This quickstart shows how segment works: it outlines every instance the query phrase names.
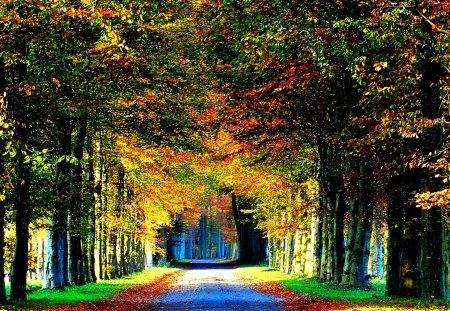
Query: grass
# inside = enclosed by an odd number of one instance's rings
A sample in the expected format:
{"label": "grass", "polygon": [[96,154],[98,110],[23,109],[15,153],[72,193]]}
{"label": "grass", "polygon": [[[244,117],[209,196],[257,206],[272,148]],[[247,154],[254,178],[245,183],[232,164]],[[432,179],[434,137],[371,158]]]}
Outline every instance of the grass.
{"label": "grass", "polygon": [[302,278],[297,275],[288,275],[279,271],[260,266],[254,267],[240,267],[237,271],[238,275],[248,279],[254,279],[262,282],[275,281],[297,293],[307,295],[316,298],[321,298],[345,301],[346,304],[353,307],[348,310],[354,310],[355,306],[359,310],[384,310],[388,311],[397,310],[446,310],[445,301],[431,301],[427,299],[407,299],[393,298],[385,296],[385,282],[382,280],[372,280],[373,288],[369,290],[361,288],[353,288],[321,282],[315,279]]}
{"label": "grass", "polygon": [[[14,309],[30,309],[39,307],[44,308],[64,304],[73,304],[78,302],[102,300],[112,297],[121,290],[132,287],[148,283],[168,273],[178,270],[174,268],[160,267],[146,269],[142,272],[132,274],[121,278],[110,280],[98,280],[97,283],[91,283],[81,286],[71,286],[67,287],[63,290],[42,290],[42,281],[33,281],[29,282],[29,287],[33,292],[28,295],[28,301],[16,303],[10,307]],[[9,291],[9,287],[7,284],[7,291]]]}

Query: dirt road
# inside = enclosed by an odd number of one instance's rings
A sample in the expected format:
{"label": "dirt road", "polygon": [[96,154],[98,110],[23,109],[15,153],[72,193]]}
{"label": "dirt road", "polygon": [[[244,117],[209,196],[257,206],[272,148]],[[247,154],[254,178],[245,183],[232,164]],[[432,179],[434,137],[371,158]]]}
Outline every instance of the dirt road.
{"label": "dirt road", "polygon": [[247,286],[233,273],[233,269],[227,265],[215,263],[214,261],[196,260],[186,267],[187,271],[177,282],[171,291],[151,302],[151,306],[149,310],[274,310],[272,311],[284,310],[277,304],[279,298],[260,293]]}

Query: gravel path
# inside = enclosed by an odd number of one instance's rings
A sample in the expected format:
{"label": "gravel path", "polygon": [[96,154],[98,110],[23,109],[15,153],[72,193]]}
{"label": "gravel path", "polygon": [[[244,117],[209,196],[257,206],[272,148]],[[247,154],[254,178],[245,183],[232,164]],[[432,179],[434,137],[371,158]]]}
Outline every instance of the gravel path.
{"label": "gravel path", "polygon": [[232,268],[218,264],[212,261],[196,260],[191,265],[183,276],[178,280],[173,289],[161,297],[151,302],[151,308],[148,310],[274,310],[272,311],[284,310],[277,304],[278,298],[260,293],[244,284],[238,277],[234,275]]}

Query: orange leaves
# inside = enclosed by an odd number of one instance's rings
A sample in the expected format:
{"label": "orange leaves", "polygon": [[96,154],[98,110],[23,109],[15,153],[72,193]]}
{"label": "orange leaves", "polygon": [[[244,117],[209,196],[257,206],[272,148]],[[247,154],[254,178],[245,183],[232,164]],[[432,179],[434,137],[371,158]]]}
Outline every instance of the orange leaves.
{"label": "orange leaves", "polygon": [[28,85],[24,85],[20,84],[18,87],[19,92],[25,92],[25,93],[27,96],[31,96],[33,91],[37,88],[34,86]]}
{"label": "orange leaves", "polygon": [[242,149],[242,145],[237,142],[229,133],[224,131],[220,131],[216,136],[210,139],[205,141],[205,143],[208,148],[213,156],[219,158],[224,158],[230,155],[235,154]]}

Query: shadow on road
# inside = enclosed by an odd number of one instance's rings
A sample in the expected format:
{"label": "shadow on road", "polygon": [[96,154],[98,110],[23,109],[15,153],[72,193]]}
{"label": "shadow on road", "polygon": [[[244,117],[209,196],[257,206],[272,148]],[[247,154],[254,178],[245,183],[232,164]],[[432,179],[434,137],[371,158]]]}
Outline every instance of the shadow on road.
{"label": "shadow on road", "polygon": [[215,260],[201,259],[192,259],[194,260],[175,262],[174,261],[173,266],[178,267],[185,269],[232,269],[237,267],[238,265],[236,261]]}

